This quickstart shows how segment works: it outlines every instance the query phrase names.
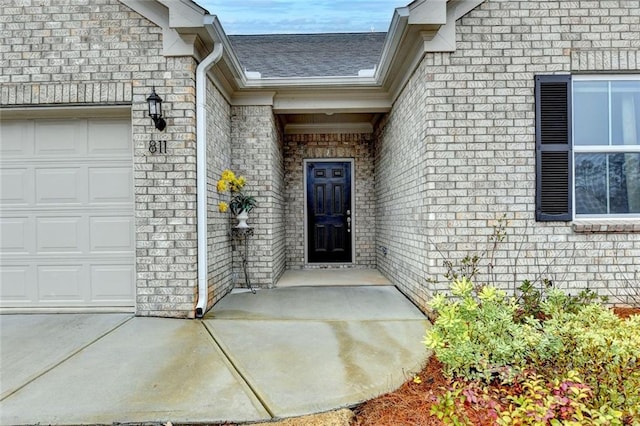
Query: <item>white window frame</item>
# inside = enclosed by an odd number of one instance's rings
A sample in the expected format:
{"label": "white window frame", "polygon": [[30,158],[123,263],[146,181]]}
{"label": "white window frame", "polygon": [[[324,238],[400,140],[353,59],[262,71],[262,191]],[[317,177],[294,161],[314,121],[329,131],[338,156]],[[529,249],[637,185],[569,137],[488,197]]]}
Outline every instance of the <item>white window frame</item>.
{"label": "white window frame", "polygon": [[[596,219],[599,220],[610,220],[615,221],[632,219],[635,221],[640,219],[640,213],[618,214],[577,214],[576,205],[576,193],[575,189],[576,171],[576,163],[575,158],[576,154],[587,153],[602,153],[606,154],[625,153],[640,153],[640,144],[636,145],[587,145],[581,146],[574,143],[574,131],[576,124],[574,109],[574,86],[575,82],[597,81],[638,81],[640,84],[640,75],[636,74],[625,74],[611,75],[572,75],[571,82],[571,111],[572,157],[572,169],[571,174],[572,178],[571,189],[573,192],[573,216],[574,220]],[[611,113],[609,110],[609,143],[611,140],[611,134],[612,130],[611,121]],[[609,100],[612,92],[609,89]],[[609,108],[611,104],[609,101]]]}

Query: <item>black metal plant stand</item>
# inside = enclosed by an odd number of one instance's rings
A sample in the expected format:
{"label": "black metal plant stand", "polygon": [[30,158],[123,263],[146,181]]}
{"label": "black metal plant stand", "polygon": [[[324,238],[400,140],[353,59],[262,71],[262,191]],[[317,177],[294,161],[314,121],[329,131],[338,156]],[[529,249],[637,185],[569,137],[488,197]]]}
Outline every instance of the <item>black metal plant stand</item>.
{"label": "black metal plant stand", "polygon": [[[244,275],[245,281],[246,286],[250,289],[253,294],[256,294],[256,291],[251,285],[247,269],[248,263],[248,241],[249,237],[254,235],[254,231],[252,227],[244,228],[232,227],[230,233],[231,237],[233,241],[238,241],[243,240],[244,244],[244,254],[239,250],[237,250],[241,258],[241,262]],[[233,247],[237,248],[236,243]]]}

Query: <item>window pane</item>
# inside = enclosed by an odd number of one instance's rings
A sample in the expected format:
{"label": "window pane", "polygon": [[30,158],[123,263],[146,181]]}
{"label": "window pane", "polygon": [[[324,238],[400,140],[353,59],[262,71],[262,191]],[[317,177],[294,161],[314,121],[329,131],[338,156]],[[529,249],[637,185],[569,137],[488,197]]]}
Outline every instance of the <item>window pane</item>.
{"label": "window pane", "polygon": [[612,144],[617,145],[640,145],[640,81],[612,81],[611,84],[612,97],[611,95],[612,109]]}
{"label": "window pane", "polygon": [[575,184],[575,193],[576,213],[588,215],[611,214],[640,214],[640,153],[615,153],[611,154],[597,153],[580,153],[575,156],[576,167]]}
{"label": "window pane", "polygon": [[607,196],[606,173],[606,154],[576,154],[575,159],[575,202],[576,214],[607,214]]}
{"label": "window pane", "polygon": [[584,146],[585,145],[609,145],[609,106],[608,81],[575,81],[573,85],[573,135],[574,145]]}
{"label": "window pane", "polygon": [[610,213],[618,214],[631,213],[640,213],[640,153],[623,153],[619,154],[609,154],[609,171]]}

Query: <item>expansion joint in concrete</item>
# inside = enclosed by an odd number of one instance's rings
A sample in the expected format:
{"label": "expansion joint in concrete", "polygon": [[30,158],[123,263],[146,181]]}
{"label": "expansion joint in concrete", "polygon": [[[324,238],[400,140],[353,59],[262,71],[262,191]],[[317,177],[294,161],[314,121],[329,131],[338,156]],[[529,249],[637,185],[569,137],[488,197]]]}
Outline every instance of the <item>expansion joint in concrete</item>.
{"label": "expansion joint in concrete", "polygon": [[47,374],[47,373],[61,365],[81,352],[121,327],[133,318],[133,316],[125,319],[100,335],[94,339],[76,349],[59,361],[46,368],[6,395],[0,398],[0,402],[5,400],[41,377]]}
{"label": "expansion joint in concrete", "polygon": [[223,356],[228,365],[242,381],[244,383],[271,418],[276,418],[276,416],[270,408],[267,403],[257,390],[248,379],[235,364],[229,354],[219,342],[211,330],[202,321],[201,323],[206,331],[211,337],[213,342]]}

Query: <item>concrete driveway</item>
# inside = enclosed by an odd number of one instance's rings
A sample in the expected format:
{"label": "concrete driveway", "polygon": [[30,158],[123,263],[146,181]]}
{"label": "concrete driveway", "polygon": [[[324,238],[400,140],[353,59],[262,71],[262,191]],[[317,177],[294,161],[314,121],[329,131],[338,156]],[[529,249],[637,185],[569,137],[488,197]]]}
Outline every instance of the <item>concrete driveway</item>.
{"label": "concrete driveway", "polygon": [[194,423],[247,422],[294,416],[349,406],[396,388],[426,361],[428,354],[421,343],[428,323],[420,311],[392,286],[302,287],[232,293],[219,302],[203,320],[183,320],[136,317],[120,314],[0,315],[0,424],[77,424],[153,422]]}

